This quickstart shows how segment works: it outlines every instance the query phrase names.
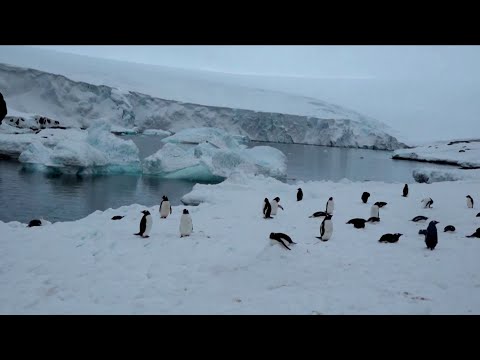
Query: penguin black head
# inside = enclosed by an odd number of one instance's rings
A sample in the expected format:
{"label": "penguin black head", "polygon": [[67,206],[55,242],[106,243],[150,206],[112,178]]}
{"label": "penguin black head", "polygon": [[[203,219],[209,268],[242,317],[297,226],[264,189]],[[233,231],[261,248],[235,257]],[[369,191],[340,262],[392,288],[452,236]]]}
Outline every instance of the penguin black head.
{"label": "penguin black head", "polygon": [[468,199],[473,200],[471,196],[469,195],[467,195],[466,198],[470,198]]}
{"label": "penguin black head", "polygon": [[395,233],[394,236],[399,237],[400,237],[404,234],[399,233]]}
{"label": "penguin black head", "polygon": [[325,219],[326,220],[331,220],[333,215],[331,214],[326,214]]}
{"label": "penguin black head", "polygon": [[434,220],[429,223],[435,225],[439,223],[440,222]]}
{"label": "penguin black head", "polygon": [[296,190],[300,191],[303,189],[299,188]]}
{"label": "penguin black head", "polygon": [[162,197],[162,201],[163,199],[164,201],[168,199],[166,197],[164,194]]}
{"label": "penguin black head", "polygon": [[269,237],[270,239],[274,239],[275,237],[275,233],[271,232],[273,233],[270,233]]}
{"label": "penguin black head", "polygon": [[150,212],[148,210],[144,210],[140,213],[143,213],[145,215],[150,215]]}
{"label": "penguin black head", "polygon": [[189,211],[186,209],[184,209],[183,212],[183,214],[189,214]]}
{"label": "penguin black head", "polygon": [[265,197],[264,202],[267,203],[269,202],[267,197],[266,199]]}
{"label": "penguin black head", "polygon": [[280,198],[279,197],[275,197],[274,200],[276,200],[278,203],[280,200]]}
{"label": "penguin black head", "polygon": [[333,200],[333,197],[330,197],[329,200]]}

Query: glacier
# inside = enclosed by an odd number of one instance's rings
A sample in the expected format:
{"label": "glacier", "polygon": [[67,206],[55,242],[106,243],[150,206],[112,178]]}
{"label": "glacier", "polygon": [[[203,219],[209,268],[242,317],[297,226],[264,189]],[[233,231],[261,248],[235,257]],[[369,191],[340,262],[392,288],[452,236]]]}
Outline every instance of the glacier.
{"label": "glacier", "polygon": [[201,181],[220,181],[236,173],[272,176],[279,179],[286,179],[286,157],[280,150],[267,146],[258,146],[249,148],[223,130],[213,128],[202,128],[198,129],[187,129],[167,138],[162,139],[166,144],[154,154],[143,160],[143,173],[163,176],[167,178],[186,179]]}
{"label": "glacier", "polygon": [[[175,133],[189,128],[202,127],[212,127],[219,128],[239,137],[247,137],[253,141],[275,142],[389,150],[401,149],[407,146],[389,134],[389,128],[380,122],[344,108],[315,99],[264,91],[255,91],[255,97],[250,90],[239,87],[237,93],[231,92],[229,100],[221,103],[229,106],[207,105],[157,97],[136,91],[129,91],[124,88],[73,80],[65,76],[27,68],[4,64],[0,64],[0,86],[3,90],[9,111],[12,108],[20,112],[35,113],[56,121],[63,127],[87,128],[97,121],[104,120],[124,131],[140,133],[148,129],[158,129]],[[211,92],[208,83],[201,83],[205,86],[202,91],[211,97],[221,96],[222,91]],[[256,101],[254,106],[250,106],[242,101],[246,98]],[[260,100],[265,98],[264,107]],[[130,84],[132,88],[140,88]]]}

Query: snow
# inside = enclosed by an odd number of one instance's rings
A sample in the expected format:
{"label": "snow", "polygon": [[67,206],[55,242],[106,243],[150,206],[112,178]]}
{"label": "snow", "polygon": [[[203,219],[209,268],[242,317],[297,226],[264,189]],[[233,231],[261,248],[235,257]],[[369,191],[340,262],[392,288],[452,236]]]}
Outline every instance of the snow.
{"label": "snow", "polygon": [[[173,71],[157,71],[148,67],[140,70],[145,78],[112,71],[115,66],[102,65],[79,61],[78,67],[70,67],[69,72],[58,75],[65,66],[60,63],[55,70],[50,67],[59,59],[50,59],[46,67],[52,73],[0,64],[0,84],[9,109],[40,114],[59,121],[65,127],[87,127],[99,120],[105,120],[122,129],[141,132],[147,129],[160,129],[175,132],[194,127],[214,127],[221,128],[236,136],[247,136],[251,140],[393,150],[405,146],[392,136],[390,128],[378,121],[342,107],[311,98],[212,82],[206,78],[196,79],[194,74]],[[74,68],[83,68],[82,74],[78,77],[70,73]],[[32,67],[44,69],[39,57]],[[90,67],[104,73],[91,77],[95,71],[87,72]],[[24,64],[23,59],[17,58],[15,64]]]}
{"label": "snow", "polygon": [[413,177],[417,182],[422,183],[429,183],[447,181],[470,180],[480,180],[480,170],[476,169],[438,169],[424,168],[422,169],[415,169],[412,173]]}
{"label": "snow", "polygon": [[151,136],[167,137],[173,134],[171,132],[159,129],[145,129],[142,134],[144,135]]}
{"label": "snow", "polygon": [[159,175],[168,178],[215,182],[223,180],[234,173],[241,172],[247,174],[259,174],[281,178],[286,178],[286,157],[280,150],[267,146],[259,146],[248,149],[225,131],[214,128],[197,128],[184,130],[161,140],[166,143],[159,151],[143,160],[143,173]]}
{"label": "snow", "polygon": [[[197,207],[175,206],[167,219],[160,219],[158,205],[149,208],[138,204],[95,212],[83,219],[72,222],[60,222],[32,228],[18,222],[0,223],[0,313],[5,314],[467,314],[480,314],[479,239],[465,237],[480,227],[480,218],[476,218],[477,209],[467,209],[465,194],[475,194],[479,181],[446,182],[430,184],[409,184],[410,192],[406,199],[401,196],[403,184],[367,183],[300,182],[291,185],[261,176],[237,175],[218,185],[196,185],[190,196],[206,200]],[[329,196],[335,198],[332,238],[327,242],[318,241],[320,221],[307,217],[324,207]],[[417,233],[427,225],[413,223],[409,219],[422,214],[438,221],[439,244],[434,251],[426,251],[423,237]],[[389,204],[380,210],[381,222],[358,230],[344,223],[351,218],[368,216],[371,204],[376,201],[385,201]],[[284,210],[271,220],[262,219],[261,206],[264,197],[271,199],[279,195]],[[149,239],[135,237],[144,208],[153,214],[153,227]],[[179,224],[183,208],[188,209],[192,217],[194,230],[190,237],[180,238]],[[270,232],[285,232],[296,242],[289,251],[268,239]],[[379,244],[380,235],[395,232],[404,234],[396,244]],[[429,196],[435,201],[432,209],[420,209],[420,199]],[[372,195],[367,204],[360,202],[362,191],[369,191]],[[296,202],[296,190],[300,186],[305,194],[303,202]],[[443,233],[445,225],[455,225],[456,233]],[[113,215],[124,215],[123,220],[111,221]]]}
{"label": "snow", "polygon": [[81,175],[92,174],[119,173],[129,172],[136,173],[141,172],[141,165],[139,157],[139,150],[132,140],[125,141],[112,134],[110,124],[103,122],[97,122],[86,131],[75,129],[45,129],[36,134],[0,134],[0,154],[17,158],[28,169],[50,172],[68,173]]}
{"label": "snow", "polygon": [[393,159],[402,159],[432,162],[439,162],[457,165],[467,168],[471,168],[480,167],[480,140],[476,139],[466,139],[468,140],[447,141],[442,141],[423,146],[410,149],[400,149],[395,151],[393,155]]}

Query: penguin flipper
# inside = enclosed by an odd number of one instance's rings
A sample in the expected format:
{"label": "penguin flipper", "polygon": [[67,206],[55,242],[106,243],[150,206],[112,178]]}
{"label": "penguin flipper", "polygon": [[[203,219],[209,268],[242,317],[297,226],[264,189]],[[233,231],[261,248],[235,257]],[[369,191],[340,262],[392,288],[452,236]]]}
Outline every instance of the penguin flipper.
{"label": "penguin flipper", "polygon": [[288,246],[281,241],[279,241],[283,246],[289,250],[291,250]]}

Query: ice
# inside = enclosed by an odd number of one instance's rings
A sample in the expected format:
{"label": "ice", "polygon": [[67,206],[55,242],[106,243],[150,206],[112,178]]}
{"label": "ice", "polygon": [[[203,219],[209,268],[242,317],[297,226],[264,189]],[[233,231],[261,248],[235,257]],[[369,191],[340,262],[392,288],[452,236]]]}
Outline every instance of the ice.
{"label": "ice", "polygon": [[171,132],[159,129],[145,129],[142,134],[145,135],[150,136],[167,137],[173,134]]}

